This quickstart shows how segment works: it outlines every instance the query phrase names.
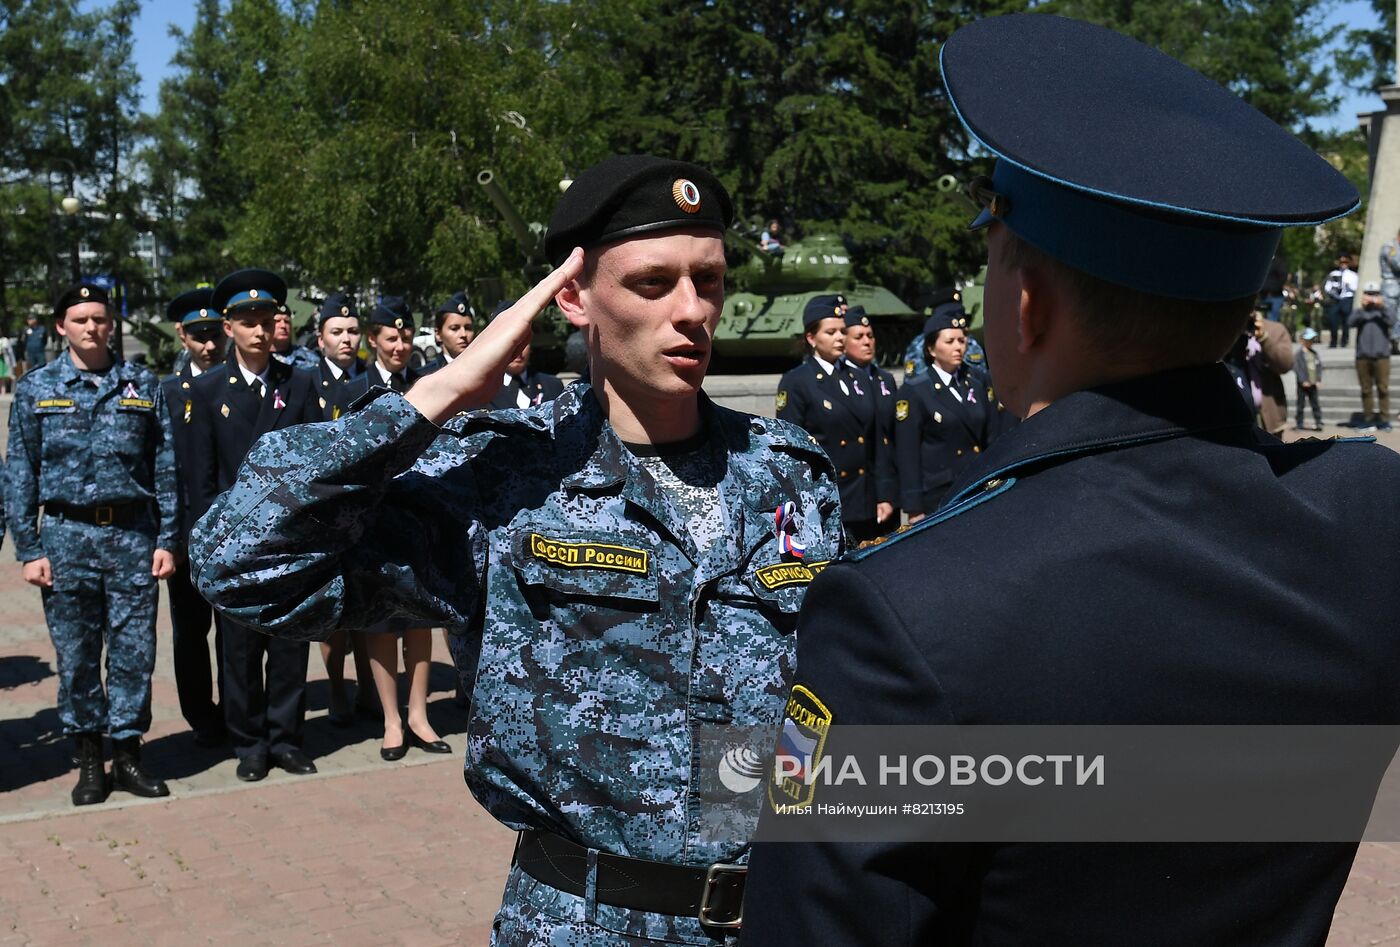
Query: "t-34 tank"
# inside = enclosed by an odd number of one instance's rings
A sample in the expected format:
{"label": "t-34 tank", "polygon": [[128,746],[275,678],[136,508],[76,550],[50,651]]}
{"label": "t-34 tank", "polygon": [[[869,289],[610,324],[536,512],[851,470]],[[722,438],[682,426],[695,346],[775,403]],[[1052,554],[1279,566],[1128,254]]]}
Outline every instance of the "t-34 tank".
{"label": "t-34 tank", "polygon": [[726,239],[731,261],[731,285],[714,339],[715,357],[722,366],[770,362],[787,367],[804,352],[802,315],[808,302],[815,296],[840,292],[851,306],[863,305],[875,329],[878,353],[882,363],[897,364],[907,342],[920,328],[920,317],[889,290],[876,285],[855,282],[850,256],[837,235],[816,234],[786,245],[781,255],[761,250],[758,244],[731,232]]}

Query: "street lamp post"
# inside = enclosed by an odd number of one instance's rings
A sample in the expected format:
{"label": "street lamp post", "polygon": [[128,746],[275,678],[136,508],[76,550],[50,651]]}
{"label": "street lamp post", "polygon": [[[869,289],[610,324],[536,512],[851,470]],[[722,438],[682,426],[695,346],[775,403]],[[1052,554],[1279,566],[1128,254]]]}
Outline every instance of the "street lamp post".
{"label": "street lamp post", "polygon": [[[73,193],[76,181],[77,169],[73,162],[65,158],[57,157],[49,157],[46,162],[50,171],[58,164],[65,166],[67,172],[66,185],[67,194],[58,203],[58,207],[66,217],[74,217],[82,210],[82,201]],[[76,232],[69,245],[69,277],[71,282],[76,283],[81,278],[78,242]],[[50,176],[46,182],[46,189],[48,196],[50,228],[54,227],[57,216],[53,194],[52,180]],[[52,249],[54,242],[51,229],[50,250],[50,285],[51,295],[56,295],[57,289],[54,272],[57,268],[55,255]]]}

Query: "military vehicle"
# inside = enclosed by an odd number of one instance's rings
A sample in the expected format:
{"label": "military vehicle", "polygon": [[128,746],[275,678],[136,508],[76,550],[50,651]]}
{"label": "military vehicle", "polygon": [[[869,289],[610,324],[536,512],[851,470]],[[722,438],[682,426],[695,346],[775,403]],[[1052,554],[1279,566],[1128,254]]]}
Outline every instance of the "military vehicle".
{"label": "military vehicle", "polygon": [[[551,305],[534,321],[531,360],[533,367],[546,372],[556,372],[566,368],[570,371],[581,372],[584,366],[584,349],[582,337],[555,306]],[[527,223],[519,214],[490,169],[482,169],[476,179],[507,225],[525,257],[523,272],[527,285],[533,286],[552,269],[545,257],[543,248],[546,226],[537,222]],[[488,313],[507,296],[502,279],[478,279],[473,298],[483,307],[479,312]]]}

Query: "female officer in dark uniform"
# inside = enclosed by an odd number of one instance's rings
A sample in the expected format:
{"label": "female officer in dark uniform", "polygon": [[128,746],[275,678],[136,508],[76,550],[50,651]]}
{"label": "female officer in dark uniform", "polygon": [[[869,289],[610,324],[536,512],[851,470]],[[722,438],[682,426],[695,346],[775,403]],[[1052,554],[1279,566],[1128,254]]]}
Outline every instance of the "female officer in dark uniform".
{"label": "female officer in dark uniform", "polygon": [[914,523],[936,510],[961,468],[984,450],[999,426],[999,405],[993,400],[981,374],[968,371],[964,364],[967,317],[960,302],[942,303],[925,324],[925,351],[930,370],[904,382],[895,405],[895,446],[900,488],[900,504]]}
{"label": "female officer in dark uniform", "polygon": [[842,295],[814,296],[804,310],[805,339],[811,351],[802,364],[783,375],[776,398],[777,417],[800,425],[823,447],[836,468],[842,507],[842,523],[848,535],[857,543],[879,535],[878,521],[892,517],[894,496],[878,496],[881,485],[893,492],[893,483],[877,482],[878,404],[868,393],[869,380],[861,381],[844,360],[847,305]]}

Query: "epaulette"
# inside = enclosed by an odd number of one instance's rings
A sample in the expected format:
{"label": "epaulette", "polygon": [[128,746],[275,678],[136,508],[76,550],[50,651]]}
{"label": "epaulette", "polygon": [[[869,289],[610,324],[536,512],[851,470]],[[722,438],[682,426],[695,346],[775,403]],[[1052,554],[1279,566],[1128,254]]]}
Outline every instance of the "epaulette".
{"label": "epaulette", "polygon": [[946,508],[926,517],[918,523],[903,526],[891,534],[862,543],[857,549],[846,555],[845,561],[861,561],[874,553],[888,548],[899,541],[926,529],[947,521],[1009,490],[1017,482],[1014,476],[986,481],[981,490]]}

